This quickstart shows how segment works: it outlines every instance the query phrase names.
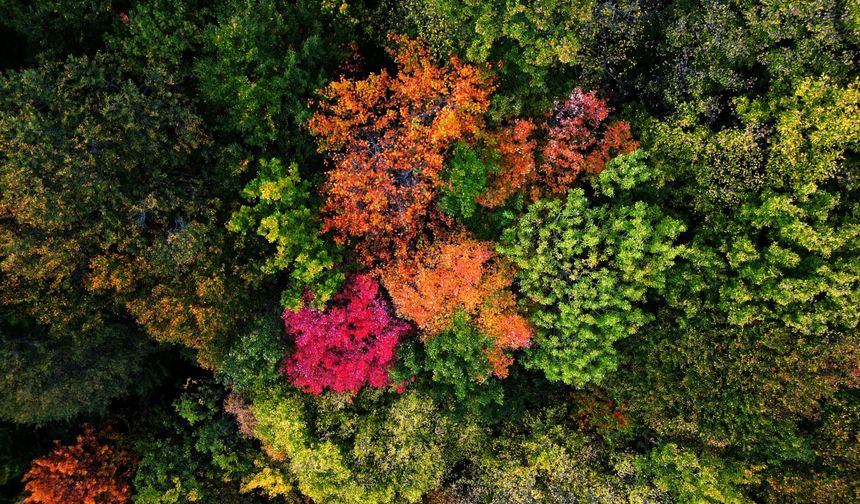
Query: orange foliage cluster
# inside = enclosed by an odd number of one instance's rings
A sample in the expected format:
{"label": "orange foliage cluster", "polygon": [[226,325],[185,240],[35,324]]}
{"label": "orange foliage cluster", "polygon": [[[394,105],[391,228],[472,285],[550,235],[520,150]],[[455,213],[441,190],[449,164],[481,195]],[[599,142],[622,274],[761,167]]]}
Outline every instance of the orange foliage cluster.
{"label": "orange foliage cluster", "polygon": [[434,65],[428,50],[417,43],[403,38],[394,38],[400,47],[394,56],[400,72],[393,77],[384,71],[357,82],[343,78],[323,89],[320,110],[309,122],[310,131],[319,138],[319,151],[328,154],[333,165],[325,187],[326,201],[323,211],[326,216],[324,230],[332,232],[340,243],[355,238],[360,260],[366,264],[405,256],[408,248],[423,230],[439,219],[439,214],[431,208],[434,196],[443,183],[440,176],[445,151],[455,142],[470,139],[480,132],[492,89],[491,80],[485,71],[454,58],[444,67]]}
{"label": "orange foliage cluster", "polygon": [[423,249],[410,259],[395,262],[382,272],[383,281],[400,315],[413,320],[423,332],[422,338],[426,339],[448,328],[456,312],[462,310],[472,316],[477,328],[496,343],[486,354],[497,377],[507,377],[507,368],[512,362],[506,351],[527,346],[532,338],[533,331],[527,320],[516,312],[516,299],[508,288],[511,284],[512,272],[508,266],[495,259],[489,245],[462,235],[438,242],[433,248]]}
{"label": "orange foliage cluster", "polygon": [[78,436],[76,445],[63,446],[57,440],[55,449],[44,457],[34,460],[30,471],[24,476],[25,490],[29,494],[23,503],[60,504],[78,503],[83,504],[117,504],[131,501],[131,489],[129,480],[133,472],[134,460],[130,453],[112,446],[105,441],[113,434],[109,428],[96,435],[95,428],[90,425],[85,425],[83,434]]}
{"label": "orange foliage cluster", "polygon": [[[610,159],[617,155],[631,152],[638,147],[638,142],[633,140],[628,122],[620,121],[604,124],[609,112],[606,102],[598,98],[595,91],[586,93],[576,87],[566,100],[556,102],[549,114],[544,129],[527,120],[519,120],[512,126],[496,134],[493,139],[501,157],[501,171],[491,178],[488,190],[477,201],[487,207],[501,206],[511,195],[528,186],[533,186],[532,198],[536,200],[540,196],[536,187],[546,187],[551,193],[565,193],[580,173],[599,173]],[[536,135],[543,136],[543,146],[538,150]]]}
{"label": "orange foliage cluster", "polygon": [[534,139],[530,139],[537,127],[534,123],[528,120],[522,119],[516,121],[513,125],[495,134],[493,139],[500,154],[502,172],[497,176],[492,178],[486,192],[477,199],[478,203],[490,208],[503,205],[508,198],[534,180],[536,175],[535,154],[537,143]]}

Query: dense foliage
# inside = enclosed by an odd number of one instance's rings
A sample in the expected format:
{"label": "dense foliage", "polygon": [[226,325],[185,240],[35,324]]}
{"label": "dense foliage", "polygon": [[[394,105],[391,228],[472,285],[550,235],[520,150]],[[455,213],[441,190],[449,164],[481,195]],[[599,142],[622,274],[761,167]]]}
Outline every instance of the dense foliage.
{"label": "dense foliage", "polygon": [[72,502],[95,503],[122,503],[129,502],[131,495],[131,487],[129,477],[133,472],[135,462],[131,453],[121,447],[113,446],[109,439],[113,434],[109,427],[97,433],[93,426],[85,424],[82,434],[78,436],[75,445],[64,446],[57,442],[56,448],[49,454],[33,461],[33,466],[24,477],[28,494],[25,503],[59,504]]}
{"label": "dense foliage", "polygon": [[296,0],[8,0],[0,3],[0,490],[0,501],[27,503],[571,503],[846,503],[860,501],[860,24],[858,2],[839,0]]}
{"label": "dense foliage", "polygon": [[287,331],[295,338],[295,350],[286,359],[283,370],[293,384],[317,395],[326,388],[338,392],[358,392],[366,383],[375,387],[383,387],[389,384],[388,369],[395,359],[395,348],[401,338],[409,329],[407,324],[393,317],[390,308],[380,294],[378,281],[365,275],[356,275],[347,282],[343,291],[333,297],[328,307],[323,312],[307,307],[295,312],[287,309],[283,316]]}

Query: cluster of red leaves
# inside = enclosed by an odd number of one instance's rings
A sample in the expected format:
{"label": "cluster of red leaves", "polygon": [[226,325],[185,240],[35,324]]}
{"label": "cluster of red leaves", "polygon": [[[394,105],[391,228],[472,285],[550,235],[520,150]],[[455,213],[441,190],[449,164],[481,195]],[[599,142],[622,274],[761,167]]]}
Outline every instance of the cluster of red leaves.
{"label": "cluster of red leaves", "polygon": [[366,275],[355,275],[348,280],[341,292],[334,296],[325,311],[318,311],[307,306],[296,312],[287,309],[282,316],[287,330],[295,339],[295,352],[286,358],[282,371],[294,385],[317,395],[327,388],[337,392],[347,392],[356,393],[367,383],[375,387],[386,387],[390,383],[388,370],[394,361],[396,347],[402,336],[409,331],[409,325],[393,316],[390,307],[380,295],[378,281]]}
{"label": "cluster of red leaves", "polygon": [[382,272],[383,281],[400,315],[410,319],[423,331],[422,338],[429,338],[450,327],[455,313],[462,310],[472,316],[476,327],[495,342],[487,356],[497,377],[507,377],[507,368],[513,361],[506,352],[529,345],[533,332],[527,320],[516,312],[516,301],[509,288],[512,276],[511,268],[495,258],[489,245],[460,234],[417,252],[411,259],[394,262]]}
{"label": "cluster of red leaves", "polygon": [[[617,155],[631,152],[638,147],[638,142],[632,138],[628,122],[620,121],[605,124],[610,111],[605,101],[598,98],[595,91],[586,92],[576,87],[565,101],[556,101],[548,116],[545,127],[541,130],[529,120],[518,120],[513,126],[503,130],[494,136],[494,142],[501,155],[501,171],[491,179],[487,192],[479,198],[478,202],[487,207],[501,206],[513,193],[529,186],[545,188],[552,193],[565,193],[581,173],[600,173],[610,159]],[[544,138],[538,162],[538,142],[532,137],[540,133]],[[535,189],[533,198],[540,196]]]}
{"label": "cluster of red leaves", "polygon": [[621,121],[603,125],[610,112],[604,100],[597,98],[596,91],[585,93],[579,88],[575,88],[564,102],[555,102],[548,123],[547,140],[543,151],[542,176],[549,189],[557,193],[565,192],[581,172],[599,173],[610,159],[616,155],[631,152],[638,147],[638,142],[632,139],[628,123]]}
{"label": "cluster of red leaves", "polygon": [[622,407],[611,398],[601,389],[588,389],[572,393],[569,400],[578,412],[580,427],[585,430],[595,430],[599,432],[610,432],[627,428],[627,420],[622,411]]}
{"label": "cluster of red leaves", "polygon": [[95,428],[90,425],[85,425],[83,434],[78,436],[76,444],[64,446],[57,440],[55,449],[46,456],[34,460],[31,468],[23,479],[27,495],[23,503],[60,504],[78,503],[85,504],[113,504],[129,502],[131,497],[131,486],[129,482],[134,470],[134,458],[129,452],[115,447],[107,441],[114,435],[110,428],[106,428],[97,435]]}
{"label": "cluster of red leaves", "polygon": [[323,89],[319,110],[309,121],[310,131],[318,137],[319,151],[328,155],[332,165],[324,191],[326,196],[324,231],[331,231],[339,242],[355,239],[359,260],[366,264],[406,256],[409,247],[422,232],[441,217],[432,207],[434,196],[443,183],[441,176],[445,151],[455,142],[472,138],[484,128],[483,117],[488,107],[492,84],[487,72],[454,58],[444,67],[434,65],[428,50],[417,43],[403,38],[394,38],[400,48],[394,55],[399,71],[393,78],[385,71],[357,81],[343,78]]}

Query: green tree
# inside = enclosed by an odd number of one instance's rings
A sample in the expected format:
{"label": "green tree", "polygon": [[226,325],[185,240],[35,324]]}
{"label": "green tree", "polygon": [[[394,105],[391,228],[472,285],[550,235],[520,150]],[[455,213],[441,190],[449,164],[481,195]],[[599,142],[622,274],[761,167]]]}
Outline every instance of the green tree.
{"label": "green tree", "polygon": [[248,146],[273,146],[294,155],[293,159],[301,161],[313,154],[312,144],[301,125],[311,116],[306,104],[314,90],[322,87],[345,55],[345,45],[349,38],[349,23],[333,12],[327,2],[312,0],[289,2],[277,0],[227,0],[217,11],[217,21],[207,27],[203,38],[202,53],[194,68],[202,98],[224,112],[224,120],[217,123],[225,130],[237,134]]}
{"label": "green tree", "polygon": [[148,361],[158,356],[151,341],[131,326],[115,324],[104,324],[94,328],[64,325],[61,329],[39,325],[29,317],[23,317],[4,307],[0,316],[0,361],[3,371],[3,378],[0,382],[0,419],[22,424],[44,425],[50,422],[69,420],[85,414],[104,414],[113,400],[135,393],[148,392],[163,376],[163,371]]}
{"label": "green tree", "polygon": [[478,0],[414,0],[403,3],[403,19],[417,30],[419,36],[435,49],[438,55],[445,56],[452,52],[471,62],[498,64],[501,77],[499,92],[495,95],[492,114],[499,118],[506,115],[516,115],[526,110],[538,113],[550,107],[553,96],[558,96],[571,89],[572,79],[571,67],[579,61],[582,39],[581,35],[591,18],[594,3],[590,0],[555,0],[483,2]]}
{"label": "green tree", "polygon": [[457,405],[466,411],[480,413],[493,404],[502,405],[504,393],[500,382],[492,374],[493,368],[487,356],[487,349],[493,347],[494,343],[492,339],[480,333],[470,322],[468,315],[461,311],[454,316],[450,327],[421,344],[413,340],[405,341],[398,349],[398,363],[392,373],[392,381],[401,387],[412,386],[407,383],[416,379],[421,380],[422,374],[426,372],[429,380],[428,387],[435,399],[441,403],[454,398]]}
{"label": "green tree", "polygon": [[270,502],[269,498],[283,498],[288,502],[296,498],[290,476],[276,469],[276,465],[247,438],[241,435],[235,420],[223,411],[224,392],[206,383],[192,383],[173,404],[172,411],[152,410],[136,440],[135,449],[140,455],[140,463],[134,480],[135,502],[147,504],[160,504],[194,502],[214,502],[237,503]]}
{"label": "green tree", "polygon": [[233,194],[232,176],[222,171],[226,166],[206,160],[207,139],[200,120],[176,91],[170,76],[159,69],[131,70],[114,57],[100,53],[91,57],[71,58],[64,63],[46,62],[39,67],[5,75],[2,82],[4,107],[0,120],[0,181],[5,189],[0,199],[0,247],[2,251],[3,303],[19,306],[58,334],[78,330],[101,331],[100,326],[126,326],[132,320],[142,325],[147,333],[162,341],[181,342],[199,351],[201,361],[211,366],[220,340],[226,336],[248,293],[239,288],[238,270],[231,265],[241,254],[229,253],[222,194]]}
{"label": "green tree", "polygon": [[589,198],[583,188],[571,189],[563,200],[541,200],[530,206],[526,214],[503,234],[499,251],[510,258],[519,269],[516,276],[521,290],[533,308],[532,320],[539,330],[526,356],[526,365],[544,371],[549,379],[577,385],[601,380],[617,366],[614,343],[634,334],[653,317],[643,304],[665,286],[665,276],[683,247],[673,243],[684,228],[680,221],[666,215],[660,207],[648,202],[649,184],[653,170],[645,161],[641,150],[633,154],[616,158],[593,180],[594,196]]}
{"label": "green tree", "polygon": [[298,308],[303,305],[302,296],[306,288],[314,295],[313,301],[314,307],[322,307],[339,288],[345,276],[334,268],[339,255],[334,245],[320,236],[322,223],[315,217],[314,209],[310,205],[310,189],[308,183],[301,180],[295,162],[287,167],[279,159],[261,160],[257,176],[243,189],[243,196],[255,203],[253,207],[243,206],[233,214],[228,224],[228,230],[245,234],[253,231],[275,246],[276,250],[263,265],[263,273],[270,275],[282,270],[289,271],[290,285],[282,295],[282,305],[292,308]]}
{"label": "green tree", "polygon": [[571,411],[562,406],[552,405],[527,415],[522,421],[504,423],[478,458],[474,459],[465,477],[454,481],[452,486],[466,496],[461,502],[512,503],[546,502],[550,503],[591,502],[623,503],[630,502],[665,502],[668,494],[645,485],[639,486],[631,483],[642,477],[631,464],[614,467],[609,464],[609,451],[599,438],[594,438],[580,431],[571,421]]}
{"label": "green tree", "polygon": [[[825,494],[852,495],[845,483],[845,470],[857,471],[853,461],[838,469],[823,449],[827,435],[826,419],[851,415],[852,401],[839,401],[839,410],[824,414],[847,387],[856,387],[855,376],[860,347],[857,335],[860,282],[857,161],[858,115],[857,84],[840,86],[827,77],[799,81],[789,95],[777,91],[754,100],[736,99],[740,127],[715,130],[670,122],[655,129],[651,148],[662,182],[663,206],[688,214],[693,222],[684,253],[667,276],[664,301],[655,323],[621,344],[624,379],[612,379],[606,383],[612,394],[627,405],[633,421],[662,435],[766,464],[771,482],[759,491],[775,500]],[[742,139],[719,147],[721,139]]]}
{"label": "green tree", "polygon": [[0,4],[0,27],[7,29],[14,33],[16,49],[23,52],[24,60],[33,60],[39,53],[47,53],[55,57],[63,57],[68,54],[93,53],[100,47],[103,35],[117,29],[122,23],[120,16],[124,2],[108,0],[9,0]]}
{"label": "green tree", "polygon": [[316,501],[351,502],[419,502],[422,496],[440,485],[450,468],[479,446],[482,432],[473,422],[455,423],[441,414],[433,400],[424,394],[412,391],[396,396],[376,390],[366,390],[345,402],[345,397],[332,394],[306,396],[295,390],[259,391],[250,404],[256,420],[255,434],[274,457],[285,461],[295,476],[302,494]]}
{"label": "green tree", "polygon": [[694,2],[680,1],[669,3],[663,10],[663,34],[655,49],[660,59],[645,77],[647,89],[671,108],[684,104],[713,123],[721,121],[730,97],[740,95],[751,96],[772,90],[787,93],[791,91],[797,79],[827,74],[841,83],[852,77],[857,52],[858,30],[851,2],[836,0],[803,0],[796,2],[760,2],[752,0],[733,0],[728,2],[712,0]]}
{"label": "green tree", "polygon": [[714,503],[737,504],[754,502],[740,490],[743,486],[757,480],[753,470],[744,471],[712,457],[699,456],[694,452],[680,448],[676,444],[668,443],[653,449],[649,455],[635,457],[632,462],[636,469],[637,475],[642,481],[641,489],[646,494],[654,492],[648,487],[656,487],[660,492],[673,496],[673,502],[684,503]]}

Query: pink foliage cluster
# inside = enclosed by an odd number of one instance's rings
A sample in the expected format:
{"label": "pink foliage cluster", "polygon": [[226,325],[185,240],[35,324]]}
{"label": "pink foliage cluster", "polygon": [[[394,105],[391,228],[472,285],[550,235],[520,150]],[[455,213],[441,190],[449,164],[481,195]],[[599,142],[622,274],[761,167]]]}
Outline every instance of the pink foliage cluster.
{"label": "pink foliage cluster", "polygon": [[396,347],[400,339],[411,328],[407,323],[393,316],[390,306],[380,295],[378,282],[372,277],[360,274],[349,278],[342,292],[333,297],[326,311],[318,311],[307,306],[296,312],[287,309],[282,316],[287,330],[295,339],[295,352],[286,358],[282,371],[294,385],[317,395],[327,388],[334,391],[356,393],[367,383],[375,387],[386,387],[390,383],[388,369],[394,363]]}

